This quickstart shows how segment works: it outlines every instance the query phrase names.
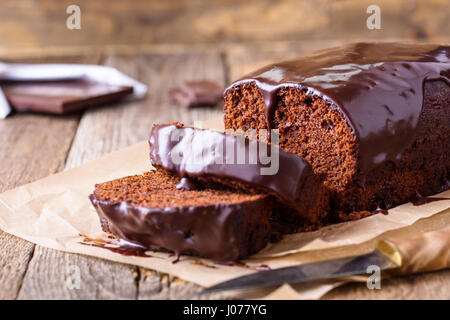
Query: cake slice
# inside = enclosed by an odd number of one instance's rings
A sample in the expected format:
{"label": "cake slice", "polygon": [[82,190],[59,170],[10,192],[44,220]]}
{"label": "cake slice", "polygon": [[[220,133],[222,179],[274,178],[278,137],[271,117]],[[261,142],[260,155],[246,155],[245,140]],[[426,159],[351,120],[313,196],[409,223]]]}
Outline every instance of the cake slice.
{"label": "cake slice", "polygon": [[181,177],[187,177],[197,179],[203,182],[214,182],[254,194],[266,193],[276,197],[274,217],[295,224],[300,227],[309,229],[324,221],[328,212],[329,194],[322,182],[322,177],[313,173],[312,168],[300,156],[281,150],[276,146],[238,135],[226,134],[216,131],[185,127],[181,124],[166,124],[153,126],[149,139],[151,161],[154,166],[163,168],[172,172]]}
{"label": "cake slice", "polygon": [[280,148],[303,157],[311,166],[315,173],[325,175],[324,183],[331,192],[331,205],[329,219],[336,221],[358,218],[378,208],[387,209],[416,198],[418,193],[426,197],[450,188],[450,46],[383,43],[357,43],[320,51],[311,55],[266,66],[234,82],[225,90],[224,119],[226,129],[240,130],[259,129],[278,129]]}
{"label": "cake slice", "polygon": [[246,257],[265,247],[269,240],[271,230],[269,220],[272,210],[271,200],[268,196],[257,194],[252,195],[230,190],[224,187],[207,185],[203,186],[187,181],[162,170],[157,170],[138,175],[126,177],[94,185],[96,190],[89,197],[98,214],[103,230],[123,239],[154,250],[165,249],[180,254],[193,255],[208,258],[218,262],[232,262]]}

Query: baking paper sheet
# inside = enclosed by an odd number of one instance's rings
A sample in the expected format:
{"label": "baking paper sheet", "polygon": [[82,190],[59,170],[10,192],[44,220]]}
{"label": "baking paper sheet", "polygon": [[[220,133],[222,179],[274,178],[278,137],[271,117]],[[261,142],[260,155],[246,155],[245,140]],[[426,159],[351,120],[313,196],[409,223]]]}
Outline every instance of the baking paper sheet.
{"label": "baking paper sheet", "polygon": [[[106,234],[101,231],[98,217],[88,198],[89,194],[93,191],[94,184],[129,175],[138,174],[151,169],[147,142],[142,142],[76,168],[52,175],[32,183],[7,191],[0,195],[0,229],[39,245],[58,250],[82,254],[144,267],[173,275],[185,280],[204,286],[210,286],[220,282],[257,271],[240,266],[224,266],[214,264],[210,261],[193,257],[182,256],[179,262],[173,263],[174,257],[166,253],[151,253],[152,257],[127,256],[102,248],[80,244],[84,235],[94,238],[105,238]],[[272,269],[304,263],[364,253],[373,249],[377,239],[398,236],[408,236],[423,232],[439,229],[450,224],[450,201],[438,201],[419,206],[408,203],[389,210],[389,215],[378,214],[356,221],[332,225],[315,232],[302,233],[285,236],[280,242],[269,245],[260,252],[244,261],[248,266],[266,264]],[[321,282],[275,288],[262,290],[252,293],[233,293],[236,298],[299,298],[316,299],[344,281],[329,280]],[[220,122],[216,120],[203,123],[203,127],[220,129]],[[440,197],[450,197],[450,190],[438,195]]]}

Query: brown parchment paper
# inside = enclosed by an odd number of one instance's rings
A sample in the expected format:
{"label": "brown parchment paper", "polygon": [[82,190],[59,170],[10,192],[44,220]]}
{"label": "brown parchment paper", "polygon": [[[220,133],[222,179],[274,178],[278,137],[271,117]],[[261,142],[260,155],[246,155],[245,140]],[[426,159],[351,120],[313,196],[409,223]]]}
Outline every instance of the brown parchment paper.
{"label": "brown parchment paper", "polygon": [[[125,256],[103,248],[79,244],[84,239],[80,234],[95,238],[107,238],[101,230],[97,215],[88,198],[93,189],[94,184],[128,175],[138,174],[150,169],[148,146],[147,141],[138,144],[77,167],[16,188],[0,194],[0,228],[4,231],[32,242],[53,249],[93,256],[113,261],[136,265],[171,274],[180,278],[206,287],[230,279],[257,271],[240,266],[227,266],[217,265],[208,260],[192,257],[182,256],[179,262],[173,263],[174,257],[168,254],[152,252],[150,257]],[[396,236],[408,236],[439,229],[450,224],[450,201],[437,201],[421,206],[405,204],[389,210],[389,215],[379,214],[357,221],[332,225],[315,232],[301,233],[287,236],[278,243],[269,245],[259,253],[244,261],[248,266],[266,264],[272,269],[316,261],[364,253],[373,249],[377,240]],[[273,289],[256,290],[252,293],[233,293],[234,297],[242,298],[293,299],[317,299],[333,288],[349,280],[334,280],[291,286],[287,285]],[[221,120],[213,120],[196,125],[221,130]],[[450,190],[437,195],[443,197],[450,197]]]}

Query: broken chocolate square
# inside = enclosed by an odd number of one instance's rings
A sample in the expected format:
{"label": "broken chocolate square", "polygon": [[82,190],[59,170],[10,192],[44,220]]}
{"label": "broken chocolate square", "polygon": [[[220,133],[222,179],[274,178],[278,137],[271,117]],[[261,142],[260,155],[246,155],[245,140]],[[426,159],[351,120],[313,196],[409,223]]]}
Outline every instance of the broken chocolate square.
{"label": "broken chocolate square", "polygon": [[223,99],[223,86],[214,81],[204,80],[202,81],[197,81],[185,82],[180,87],[174,88],[169,91],[169,94],[174,101],[179,105],[185,108],[207,107],[214,106]]}

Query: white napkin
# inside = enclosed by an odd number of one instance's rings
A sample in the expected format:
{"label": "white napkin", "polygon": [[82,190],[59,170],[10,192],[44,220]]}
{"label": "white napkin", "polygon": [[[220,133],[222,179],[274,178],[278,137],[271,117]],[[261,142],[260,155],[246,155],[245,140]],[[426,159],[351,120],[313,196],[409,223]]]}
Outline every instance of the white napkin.
{"label": "white napkin", "polygon": [[[128,99],[139,99],[144,97],[147,91],[147,86],[124,74],[112,67],[96,65],[64,64],[12,64],[0,62],[0,81],[51,81],[77,79],[85,78],[102,83],[121,86],[129,86],[133,87],[133,93],[126,97]],[[0,120],[5,118],[11,113],[11,108],[2,90],[0,88]]]}

